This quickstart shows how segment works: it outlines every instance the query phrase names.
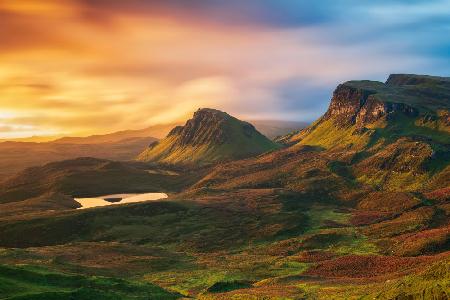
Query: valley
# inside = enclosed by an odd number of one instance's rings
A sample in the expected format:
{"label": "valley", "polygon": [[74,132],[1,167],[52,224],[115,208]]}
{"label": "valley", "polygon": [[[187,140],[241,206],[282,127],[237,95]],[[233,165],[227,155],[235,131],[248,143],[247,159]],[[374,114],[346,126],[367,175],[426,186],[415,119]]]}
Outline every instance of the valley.
{"label": "valley", "polygon": [[385,82],[351,81],[340,84],[334,91],[327,112],[305,129],[271,140],[250,124],[216,109],[200,109],[182,126],[174,127],[165,138],[145,144],[132,158],[102,157],[76,157],[31,167],[6,178],[0,185],[0,298],[7,299],[234,299],[448,299],[450,292],[450,78],[407,74],[393,74]]}

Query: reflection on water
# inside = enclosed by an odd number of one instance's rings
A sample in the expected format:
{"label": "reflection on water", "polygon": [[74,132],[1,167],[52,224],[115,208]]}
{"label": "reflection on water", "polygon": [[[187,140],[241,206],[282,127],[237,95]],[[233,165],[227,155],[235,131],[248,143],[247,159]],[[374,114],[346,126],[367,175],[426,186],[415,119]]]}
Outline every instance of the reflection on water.
{"label": "reflection on water", "polygon": [[[117,194],[88,198],[73,198],[83,206],[80,209],[103,206],[116,205],[127,203],[144,202],[142,201],[157,200],[167,198],[167,194],[163,193],[145,193],[141,194]],[[109,199],[110,201],[104,200]]]}

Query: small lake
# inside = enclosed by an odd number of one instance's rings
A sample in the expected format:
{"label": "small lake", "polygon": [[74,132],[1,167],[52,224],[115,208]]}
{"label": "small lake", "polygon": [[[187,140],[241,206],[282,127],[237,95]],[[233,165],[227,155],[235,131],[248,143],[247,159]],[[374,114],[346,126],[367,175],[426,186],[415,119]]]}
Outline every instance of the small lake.
{"label": "small lake", "polygon": [[82,205],[82,207],[78,209],[83,209],[95,207],[124,204],[127,203],[133,203],[153,200],[157,200],[164,199],[168,197],[168,195],[164,193],[144,193],[140,194],[115,194],[95,197],[85,198],[75,198],[73,199]]}

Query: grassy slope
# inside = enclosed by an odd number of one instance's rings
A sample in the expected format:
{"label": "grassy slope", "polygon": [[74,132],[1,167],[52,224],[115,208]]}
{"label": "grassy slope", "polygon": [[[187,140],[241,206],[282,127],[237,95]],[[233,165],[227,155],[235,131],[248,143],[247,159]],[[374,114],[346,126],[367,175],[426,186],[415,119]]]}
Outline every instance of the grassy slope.
{"label": "grassy slope", "polygon": [[251,136],[245,134],[243,128],[245,123],[233,117],[226,115],[227,120],[224,130],[226,131],[229,138],[226,142],[217,144],[213,142],[197,145],[179,145],[180,136],[177,135],[169,136],[162,140],[155,146],[148,149],[139,155],[139,160],[169,164],[179,164],[190,165],[195,164],[206,165],[219,162],[245,158],[267,152],[279,148],[276,144],[255,130]]}
{"label": "grassy slope", "polygon": [[92,277],[59,273],[41,268],[26,266],[15,267],[11,266],[0,265],[0,299],[19,300],[41,300],[87,299],[111,300],[120,299],[179,299],[178,295],[166,291],[152,284],[133,282],[118,279],[103,277]]}
{"label": "grassy slope", "polygon": [[317,146],[330,150],[345,152],[353,151],[358,153],[350,162],[349,169],[357,181],[373,186],[379,189],[416,191],[444,187],[435,179],[446,175],[445,169],[450,163],[450,128],[448,124],[450,85],[446,80],[444,85],[435,81],[439,79],[426,77],[423,83],[416,85],[394,86],[372,81],[352,81],[344,84],[355,88],[374,92],[370,97],[386,103],[400,103],[412,107],[418,111],[418,115],[408,116],[400,112],[390,114],[388,118],[381,119],[371,124],[366,124],[363,130],[354,126],[341,126],[332,118],[324,118],[313,124],[310,129],[291,139],[299,141],[299,145],[308,145]]}
{"label": "grassy slope", "polygon": [[[403,200],[409,205],[393,207],[373,225],[353,225],[353,218],[362,210],[344,209],[338,205],[332,205],[326,200],[322,202],[310,194],[287,193],[282,191],[259,189],[210,194],[187,201],[188,196],[182,196],[183,201],[164,201],[85,210],[18,221],[11,220],[0,222],[0,245],[18,247],[41,246],[22,250],[4,250],[0,256],[0,263],[44,263],[47,267],[64,272],[74,272],[94,275],[123,276],[151,282],[186,295],[194,295],[206,299],[229,299],[238,293],[245,299],[258,295],[273,299],[280,297],[295,299],[306,292],[318,296],[329,287],[329,270],[341,265],[332,275],[334,279],[345,280],[336,286],[343,289],[362,280],[380,283],[422,270],[428,263],[443,260],[445,256],[394,258],[384,255],[391,253],[392,241],[406,233],[414,234],[428,228],[435,228],[441,226],[427,206],[417,206],[416,200]],[[362,261],[350,274],[338,272],[347,264]],[[375,277],[370,270],[378,263],[392,265],[389,269],[379,268]],[[412,226],[417,218],[410,219],[416,214],[422,216],[421,226]],[[394,230],[388,237],[377,235]],[[446,247],[442,245],[435,249],[439,253]],[[309,274],[313,274],[314,284],[310,283]],[[377,207],[363,206],[366,211]],[[383,224],[383,228],[376,227],[378,223]],[[317,279],[317,274],[325,278]]]}

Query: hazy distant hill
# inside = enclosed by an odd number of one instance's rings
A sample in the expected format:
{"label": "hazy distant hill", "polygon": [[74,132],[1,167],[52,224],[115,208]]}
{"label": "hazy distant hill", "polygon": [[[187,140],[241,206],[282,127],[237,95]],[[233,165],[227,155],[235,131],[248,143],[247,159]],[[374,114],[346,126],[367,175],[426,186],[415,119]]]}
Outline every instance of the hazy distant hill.
{"label": "hazy distant hill", "polygon": [[120,131],[108,134],[96,135],[89,136],[85,137],[63,137],[52,142],[54,143],[77,144],[87,144],[108,143],[112,143],[121,141],[126,140],[132,138],[137,138],[144,137],[146,138],[151,137],[159,139],[165,137],[172,128],[181,124],[177,123],[171,123],[169,124],[155,125],[144,129],[138,130],[130,130]]}
{"label": "hazy distant hill", "polygon": [[172,164],[193,165],[203,165],[248,157],[260,154],[277,148],[276,144],[257,131],[254,126],[249,123],[239,120],[219,110],[209,109],[204,108],[197,111],[192,118],[183,126],[176,127],[170,132],[166,138],[153,144],[137,158],[142,161]]}
{"label": "hazy distant hill", "polygon": [[275,137],[283,136],[290,133],[307,127],[310,124],[306,122],[295,121],[271,120],[250,120],[249,122],[254,125],[256,129],[266,136],[272,139],[277,138]]}
{"label": "hazy distant hill", "polygon": [[[169,123],[171,124],[157,125],[139,130],[128,130],[116,132],[108,134],[87,136],[88,137],[65,137],[56,139],[48,137],[36,137],[17,139],[14,141],[0,140],[0,180],[25,168],[32,166],[40,165],[54,161],[70,159],[78,157],[92,157],[115,160],[132,160],[153,142],[160,138],[164,137],[176,126],[181,125],[178,123]],[[266,121],[255,121],[260,131],[272,138],[278,135],[290,132],[295,128],[302,128],[302,122]]]}
{"label": "hazy distant hill", "polygon": [[99,158],[115,160],[132,160],[150,144],[158,139],[151,137],[139,137],[135,138],[130,138],[114,142],[91,143],[86,144],[68,143],[58,143],[48,142],[44,143],[6,142],[0,143],[0,181],[7,176],[12,175],[28,167],[41,165],[50,162],[89,156]]}

